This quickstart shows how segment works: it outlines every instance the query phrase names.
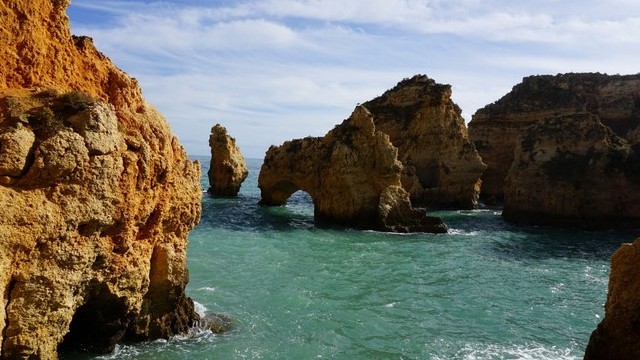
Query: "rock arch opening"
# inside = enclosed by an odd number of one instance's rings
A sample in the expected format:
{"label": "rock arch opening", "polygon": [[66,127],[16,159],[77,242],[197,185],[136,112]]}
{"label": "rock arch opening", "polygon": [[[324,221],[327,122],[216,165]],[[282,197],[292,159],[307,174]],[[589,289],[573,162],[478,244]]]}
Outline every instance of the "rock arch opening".
{"label": "rock arch opening", "polygon": [[114,350],[116,344],[124,337],[127,327],[127,307],[125,299],[110,293],[106,285],[99,285],[89,293],[86,303],[82,305],[76,310],[69,327],[69,331],[58,346],[58,352],[62,354],[72,352],[108,353]]}

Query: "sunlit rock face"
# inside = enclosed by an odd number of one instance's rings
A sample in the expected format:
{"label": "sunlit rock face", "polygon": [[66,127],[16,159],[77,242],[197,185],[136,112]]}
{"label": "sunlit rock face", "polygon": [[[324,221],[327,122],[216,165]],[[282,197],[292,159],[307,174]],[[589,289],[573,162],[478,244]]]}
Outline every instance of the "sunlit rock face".
{"label": "sunlit rock face", "polygon": [[535,123],[562,116],[588,113],[596,116],[618,136],[632,145],[640,142],[640,75],[610,75],[595,73],[570,73],[564,74],[525,77],[521,83],[513,87],[512,91],[499,100],[480,109],[474,114],[469,125],[469,135],[483,160],[488,166],[482,177],[483,182],[481,197],[488,202],[501,202],[504,195],[505,180],[514,160],[514,150],[521,141],[528,127]]}
{"label": "sunlit rock face", "polygon": [[526,129],[522,139],[515,147],[514,160],[506,178],[505,187],[503,217],[509,221],[528,224],[566,226],[587,229],[612,228],[636,228],[640,222],[640,149],[617,136],[594,115],[589,114],[564,115],[538,122]]}
{"label": "sunlit rock face", "polygon": [[67,348],[109,352],[117,342],[166,338],[186,330],[198,317],[185,291],[188,275],[186,265],[187,232],[198,222],[201,210],[200,170],[198,164],[191,162],[161,115],[144,101],[136,81],[118,69],[103,55],[96,50],[88,37],[71,37],[65,11],[69,1],[51,0],[16,1],[0,3],[0,150],[0,291],[4,300],[0,303],[0,352],[3,359],[56,359],[59,351]]}
{"label": "sunlit rock face", "polygon": [[284,205],[292,194],[299,190],[309,193],[313,199],[316,222],[334,224],[358,228],[402,232],[416,231],[431,232],[446,232],[446,227],[439,218],[427,217],[424,211],[412,208],[408,194],[402,187],[401,181],[402,165],[397,158],[398,151],[391,143],[388,136],[376,130],[372,115],[364,106],[358,106],[349,118],[322,137],[311,137],[289,141],[280,146],[272,146],[267,152],[258,180],[261,191],[261,204],[266,205]]}
{"label": "sunlit rock face", "polygon": [[215,196],[236,196],[240,189],[242,182],[248,177],[248,170],[243,156],[234,138],[228,135],[226,128],[217,123],[211,130],[211,134],[209,140],[209,145],[211,149],[211,158],[208,176],[210,186],[209,193]]}
{"label": "sunlit rock face", "polygon": [[481,183],[480,178],[486,167],[469,139],[465,122],[461,115],[461,110],[451,99],[451,86],[438,83],[424,75],[418,75],[402,81],[379,97],[363,104],[373,115],[376,129],[388,135],[394,146],[398,148],[398,158],[404,166],[402,177],[403,187],[409,192],[413,205],[437,208],[454,208],[471,209],[477,207]]}
{"label": "sunlit rock face", "polygon": [[632,244],[624,244],[616,251],[612,257],[607,299],[605,306],[605,317],[591,336],[585,354],[584,360],[614,359],[629,360],[638,359],[640,351],[640,273],[637,268],[640,263],[640,238]]}

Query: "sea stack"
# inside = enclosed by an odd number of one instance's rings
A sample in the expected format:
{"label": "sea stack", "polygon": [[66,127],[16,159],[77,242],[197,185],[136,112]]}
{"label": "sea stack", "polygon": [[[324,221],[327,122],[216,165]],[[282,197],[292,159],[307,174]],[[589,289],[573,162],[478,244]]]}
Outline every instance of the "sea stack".
{"label": "sea stack", "polygon": [[211,130],[211,134],[209,140],[209,145],[211,149],[211,156],[210,167],[208,171],[208,177],[210,186],[208,190],[211,195],[218,196],[236,196],[240,189],[241,185],[248,175],[248,170],[243,156],[234,138],[228,135],[226,128],[217,123]]}
{"label": "sea stack", "polygon": [[499,100],[480,109],[474,114],[469,125],[469,135],[481,157],[488,166],[482,177],[482,185],[481,198],[487,202],[499,203],[503,201],[505,180],[514,160],[514,151],[529,126],[553,118],[578,114],[591,114],[596,116],[619,137],[631,144],[640,143],[640,75],[609,75],[597,73],[567,73],[569,74],[527,76],[507,94]]}
{"label": "sea stack", "polygon": [[503,217],[509,221],[522,224],[559,226],[585,229],[636,228],[640,223],[640,150],[615,134],[610,128],[604,125],[596,115],[585,113],[557,117],[537,122],[526,129],[520,142],[515,147],[513,164],[508,172],[504,187]]}
{"label": "sea stack", "polygon": [[4,296],[0,306],[0,351],[2,359],[55,359],[60,349],[111,351],[118,342],[166,338],[186,331],[197,318],[192,300],[184,294],[188,276],[186,264],[187,233],[199,222],[201,209],[200,166],[190,161],[162,115],[146,102],[136,81],[114,66],[109,59],[95,49],[89,37],[71,37],[66,10],[69,0],[17,0],[0,3],[2,30],[0,34],[0,170],[0,291]]}
{"label": "sea stack", "polygon": [[633,244],[624,244],[612,255],[607,300],[605,306],[605,317],[591,336],[585,354],[584,360],[614,359],[625,360],[639,359],[640,353],[640,273],[637,268],[640,263],[640,239],[637,239]]}
{"label": "sea stack", "polygon": [[489,166],[483,178],[483,195],[487,201],[504,201],[503,217],[507,220],[518,223],[574,227],[587,229],[636,227],[640,220],[640,110],[640,75],[616,76],[590,74],[562,74],[554,76],[528,76],[508,94],[498,101],[478,110],[469,126],[471,137],[484,160]]}
{"label": "sea stack", "polygon": [[408,193],[401,186],[402,163],[397,159],[398,151],[391,143],[388,135],[376,130],[371,113],[363,106],[358,106],[349,118],[322,137],[310,137],[289,141],[280,146],[273,146],[268,150],[259,175],[258,185],[261,190],[261,204],[271,206],[284,205],[292,194],[299,190],[307,192],[313,198],[316,222],[335,224],[356,228],[398,232],[446,232],[447,228],[439,218],[426,216],[426,212],[412,208]]}
{"label": "sea stack", "polygon": [[472,209],[477,207],[481,183],[481,176],[486,167],[469,139],[466,125],[461,115],[461,109],[451,99],[452,91],[450,85],[439,84],[425,75],[418,75],[404,80],[380,96],[363,104],[373,115],[376,129],[388,135],[394,146],[398,148],[398,159],[403,163],[402,185],[410,194],[412,203],[417,206],[436,208]]}

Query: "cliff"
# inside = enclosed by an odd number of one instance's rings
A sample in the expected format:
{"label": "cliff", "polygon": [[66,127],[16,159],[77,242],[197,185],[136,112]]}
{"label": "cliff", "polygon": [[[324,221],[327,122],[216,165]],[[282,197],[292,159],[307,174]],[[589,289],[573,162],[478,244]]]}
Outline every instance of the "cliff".
{"label": "cliff", "polygon": [[563,74],[525,77],[521,83],[513,87],[512,91],[499,100],[480,109],[474,114],[469,125],[469,135],[483,160],[488,166],[482,177],[482,198],[488,201],[502,201],[504,193],[503,189],[505,179],[514,159],[514,151],[525,131],[532,124],[556,117],[584,113],[596,115],[604,125],[612,129],[615,134],[633,144],[640,142],[640,75],[610,75],[595,73],[571,73]]}
{"label": "cliff", "polygon": [[144,101],[136,81],[118,69],[92,45],[91,38],[71,36],[65,11],[69,1],[62,0],[15,1],[0,2],[0,17],[3,27],[0,36],[0,202],[0,287],[3,298],[0,309],[0,352],[3,359],[56,359],[58,350],[68,348],[109,352],[117,342],[165,338],[184,331],[197,319],[192,302],[183,292],[189,276],[186,267],[187,232],[198,222],[201,209],[200,173],[198,164],[190,162],[162,115]]}
{"label": "cliff", "polygon": [[316,221],[358,228],[402,232],[416,231],[429,232],[446,232],[446,227],[439,218],[427,217],[423,210],[412,209],[408,194],[401,186],[402,165],[397,158],[397,150],[391,143],[388,136],[376,130],[372,116],[363,106],[358,106],[350,117],[321,138],[311,137],[289,141],[278,147],[272,146],[267,152],[258,180],[262,204],[271,206],[284,205],[292,194],[299,190],[307,192],[313,198]]}
{"label": "cliff", "polygon": [[469,139],[465,122],[461,115],[461,110],[451,99],[451,86],[438,83],[424,75],[417,75],[410,79],[405,79],[379,97],[363,104],[373,115],[376,128],[389,136],[394,146],[398,148],[398,159],[403,163],[404,169],[402,180],[404,188],[410,193],[412,203],[419,206],[442,208],[458,208],[471,209],[477,207],[481,182],[480,178],[486,167]]}
{"label": "cliff", "polygon": [[640,259],[640,238],[632,244],[623,244],[614,254],[611,259],[611,269],[608,288],[607,300],[605,306],[605,317],[592,334],[586,350],[584,359],[588,360],[607,359],[631,360],[640,357],[640,297],[640,274],[637,270]]}
{"label": "cliff", "polygon": [[242,182],[248,177],[248,170],[244,158],[233,137],[229,136],[226,129],[217,123],[211,130],[211,134],[209,140],[209,145],[211,149],[211,158],[208,176],[210,187],[208,191],[213,195],[218,196],[236,196],[240,189]]}
{"label": "cliff", "polygon": [[625,140],[615,135],[611,129],[603,124],[597,116],[589,114],[576,114],[563,116],[540,121],[527,128],[521,141],[516,145],[513,164],[507,175],[505,186],[503,217],[509,221],[528,224],[568,226],[586,229],[609,228],[636,228],[640,222],[640,147],[631,145]]}

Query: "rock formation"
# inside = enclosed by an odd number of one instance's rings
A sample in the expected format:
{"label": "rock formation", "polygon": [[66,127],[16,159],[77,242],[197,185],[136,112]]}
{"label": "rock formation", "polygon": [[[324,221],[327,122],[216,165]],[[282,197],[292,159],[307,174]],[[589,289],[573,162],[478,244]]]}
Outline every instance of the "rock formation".
{"label": "rock formation", "polygon": [[67,348],[110,351],[116,342],[164,338],[186,330],[198,318],[185,291],[188,275],[186,265],[187,232],[198,222],[201,209],[200,173],[198,164],[190,162],[162,116],[144,101],[136,81],[118,69],[92,45],[91,38],[71,36],[65,11],[69,0],[17,0],[0,3],[0,150],[0,281],[0,358],[56,359],[58,350]]}
{"label": "rock formation", "polygon": [[424,75],[417,75],[410,79],[405,79],[379,97],[363,104],[373,115],[376,128],[389,136],[393,145],[398,148],[398,157],[404,167],[402,179],[403,186],[411,194],[411,200],[414,205],[441,208],[460,208],[469,209],[477,207],[481,183],[480,178],[486,166],[469,140],[466,126],[459,107],[451,99],[451,86],[439,84]]}
{"label": "rock formation", "polygon": [[506,178],[503,215],[506,220],[520,223],[568,226],[590,229],[602,228],[637,227],[640,221],[640,146],[630,146],[627,141],[615,135],[611,129],[603,124],[595,114],[573,114],[541,121],[527,128],[514,153],[515,158]]}
{"label": "rock formation", "polygon": [[521,140],[524,130],[533,124],[551,118],[582,113],[590,113],[598,116],[603,124],[612,129],[615,134],[634,144],[640,142],[640,75],[611,76],[597,73],[565,74],[527,77],[509,93],[499,100],[477,111],[469,124],[469,135],[483,160],[489,166],[482,176],[482,198],[488,201],[501,201],[504,195],[503,190],[505,179],[514,159],[514,149]]}
{"label": "rock formation", "polygon": [[289,141],[278,147],[272,146],[267,152],[258,180],[263,205],[284,205],[292,194],[299,190],[307,192],[313,198],[316,221],[358,228],[400,232],[418,231],[425,232],[446,232],[446,227],[439,218],[427,217],[424,211],[412,208],[408,194],[401,186],[402,165],[397,158],[398,151],[390,142],[388,136],[376,130],[372,116],[363,106],[358,106],[350,117],[321,138],[311,137]]}
{"label": "rock formation", "polygon": [[637,270],[640,263],[640,238],[632,244],[623,244],[614,254],[611,259],[611,269],[608,288],[607,300],[605,306],[605,317],[592,334],[585,353],[584,360],[613,359],[626,360],[637,359],[640,355],[640,296],[640,274]]}
{"label": "rock formation", "polygon": [[208,191],[213,195],[220,196],[236,196],[240,189],[242,183],[248,175],[248,170],[243,156],[236,144],[235,139],[227,134],[227,130],[218,123],[211,130],[211,134],[209,140],[209,145],[211,149],[211,160],[208,175],[210,187]]}

